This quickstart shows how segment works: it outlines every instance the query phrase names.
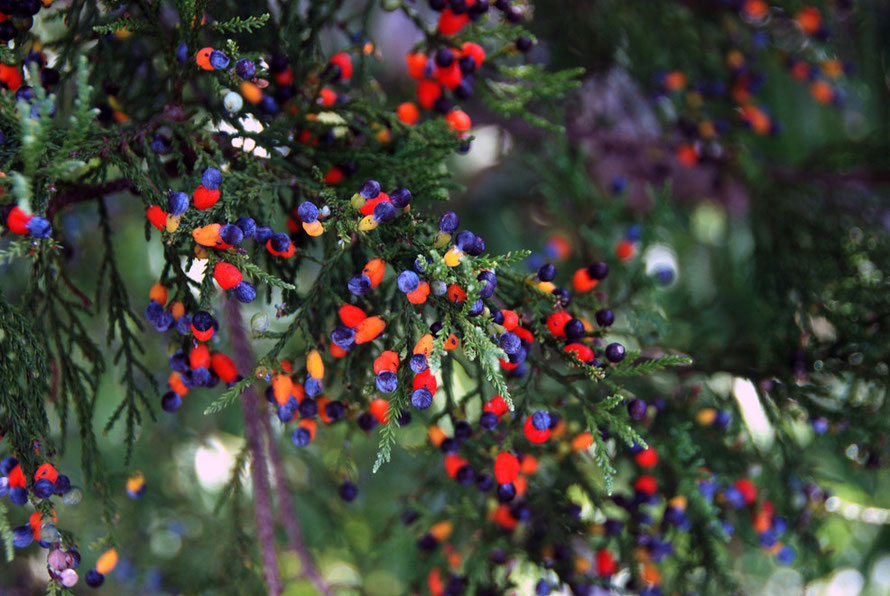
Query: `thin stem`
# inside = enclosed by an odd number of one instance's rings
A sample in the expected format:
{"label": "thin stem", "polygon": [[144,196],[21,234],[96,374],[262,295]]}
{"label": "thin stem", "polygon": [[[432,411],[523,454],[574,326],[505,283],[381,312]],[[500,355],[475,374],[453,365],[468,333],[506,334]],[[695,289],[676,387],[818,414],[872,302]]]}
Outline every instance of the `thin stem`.
{"label": "thin stem", "polygon": [[317,568],[303,540],[301,528],[295,514],[293,502],[287,488],[286,479],[281,459],[268,416],[262,416],[261,418],[267,438],[268,450],[274,476],[279,508],[279,515],[283,522],[288,535],[290,548],[298,554],[302,562],[303,575],[312,581],[319,593],[327,596],[332,593]]}
{"label": "thin stem", "polygon": [[[274,524],[271,507],[270,487],[266,457],[262,444],[261,429],[257,410],[258,398],[253,386],[248,386],[242,395],[241,403],[245,421],[245,432],[252,459],[251,474],[254,491],[254,507],[263,562],[263,570],[269,592],[274,596],[279,596],[283,593],[275,547]],[[237,368],[245,372],[252,371],[253,365],[250,347],[241,316],[239,304],[235,299],[229,299],[226,303],[226,315]]]}

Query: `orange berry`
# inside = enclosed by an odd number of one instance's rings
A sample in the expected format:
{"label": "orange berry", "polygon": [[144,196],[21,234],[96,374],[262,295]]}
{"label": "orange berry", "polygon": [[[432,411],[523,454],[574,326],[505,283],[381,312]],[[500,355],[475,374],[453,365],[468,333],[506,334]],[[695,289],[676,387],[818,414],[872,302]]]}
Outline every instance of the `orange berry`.
{"label": "orange berry", "polygon": [[168,292],[166,288],[160,282],[156,282],[152,287],[149,294],[150,299],[158,302],[162,305],[166,304],[168,296]]}
{"label": "orange berry", "polygon": [[404,123],[404,124],[413,125],[418,121],[420,114],[417,105],[413,102],[404,102],[398,106],[396,112],[400,121]]}

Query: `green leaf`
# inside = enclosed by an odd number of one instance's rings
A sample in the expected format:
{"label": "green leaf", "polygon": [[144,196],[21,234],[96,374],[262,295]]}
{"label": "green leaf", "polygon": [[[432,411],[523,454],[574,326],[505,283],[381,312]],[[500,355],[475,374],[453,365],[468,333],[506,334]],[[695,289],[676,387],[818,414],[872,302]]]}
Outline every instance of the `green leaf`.
{"label": "green leaf", "polygon": [[252,376],[248,376],[237,383],[221,395],[208,406],[204,411],[204,415],[208,415],[216,413],[224,409],[236,401],[241,395],[246,388],[252,384],[253,380]]}

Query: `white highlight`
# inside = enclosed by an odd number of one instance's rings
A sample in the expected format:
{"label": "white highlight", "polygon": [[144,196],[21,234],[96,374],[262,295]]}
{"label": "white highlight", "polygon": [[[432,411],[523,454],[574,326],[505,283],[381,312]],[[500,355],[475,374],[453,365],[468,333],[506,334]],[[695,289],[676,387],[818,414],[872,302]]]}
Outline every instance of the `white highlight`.
{"label": "white highlight", "polygon": [[762,451],[769,449],[773,444],[775,436],[775,431],[768,420],[754,385],[750,380],[744,378],[736,377],[733,384],[733,394],[738,403],[744,421],[755,445]]}

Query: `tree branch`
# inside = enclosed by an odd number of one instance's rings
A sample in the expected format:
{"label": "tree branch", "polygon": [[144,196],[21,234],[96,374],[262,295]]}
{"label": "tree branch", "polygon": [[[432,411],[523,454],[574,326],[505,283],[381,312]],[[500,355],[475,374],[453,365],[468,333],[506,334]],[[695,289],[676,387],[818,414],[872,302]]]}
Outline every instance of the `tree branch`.
{"label": "tree branch", "polygon": [[50,201],[47,210],[47,219],[52,221],[56,212],[69,205],[96,199],[103,196],[117,192],[130,189],[133,183],[128,179],[124,178],[120,178],[104,184],[92,185],[84,185],[71,187],[55,195]]}

